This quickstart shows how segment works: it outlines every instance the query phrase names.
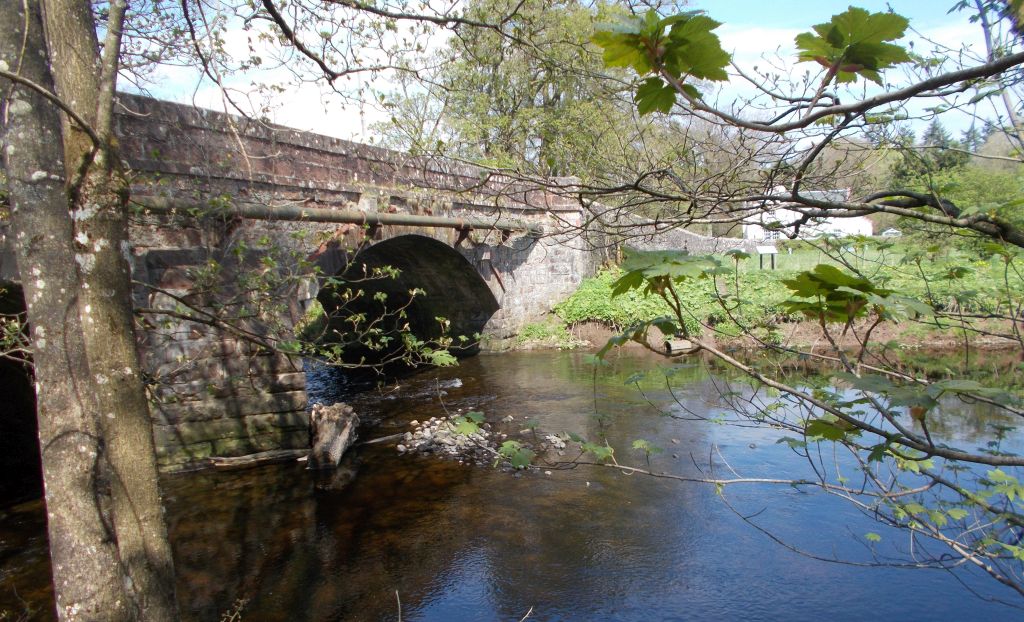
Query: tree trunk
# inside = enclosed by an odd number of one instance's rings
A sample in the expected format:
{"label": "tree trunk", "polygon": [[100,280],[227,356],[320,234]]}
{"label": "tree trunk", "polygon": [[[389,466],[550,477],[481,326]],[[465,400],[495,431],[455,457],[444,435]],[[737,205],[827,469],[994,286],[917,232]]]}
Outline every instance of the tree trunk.
{"label": "tree trunk", "polygon": [[52,58],[63,60],[53,67],[57,94],[91,124],[102,142],[95,154],[80,132],[69,132],[64,143],[69,175],[84,171],[80,183],[72,192],[77,262],[82,275],[82,330],[98,403],[98,427],[105,442],[105,467],[110,470],[112,527],[131,588],[131,595],[142,619],[171,621],[177,619],[173,563],[161,506],[150,415],[136,349],[131,298],[127,209],[128,189],[114,145],[112,111],[121,30],[125,5],[124,0],[110,1],[104,56],[100,58],[88,0],[44,0],[47,43]]}
{"label": "tree trunk", "polygon": [[359,424],[359,418],[349,405],[342,403],[338,403],[328,406],[315,404],[310,415],[311,448],[307,464],[308,469],[330,469],[337,468],[344,453],[357,439],[356,431]]}
{"label": "tree trunk", "polygon": [[[72,248],[73,229],[65,190],[59,118],[53,104],[35,92],[21,87],[13,89],[3,107],[4,161],[11,200],[11,216],[31,331],[37,382],[37,406],[53,576],[58,614],[62,620],[124,620],[132,617],[117,547],[101,508],[107,487],[100,479],[103,443],[95,418],[96,409],[79,316],[79,281]],[[0,30],[0,60],[6,68],[52,91],[36,2],[0,2],[0,22],[9,25]]]}

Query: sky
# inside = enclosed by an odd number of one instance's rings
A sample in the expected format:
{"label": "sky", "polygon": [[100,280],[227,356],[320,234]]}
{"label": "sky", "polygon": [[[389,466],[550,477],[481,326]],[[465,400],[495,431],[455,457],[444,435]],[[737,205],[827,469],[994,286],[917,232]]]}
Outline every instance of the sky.
{"label": "sky", "polygon": [[[748,74],[756,67],[765,65],[764,56],[779,55],[791,63],[796,53],[794,38],[801,32],[810,31],[814,25],[829,21],[832,16],[843,12],[852,5],[874,12],[894,11],[908,18],[910,25],[902,44],[911,44],[915,52],[926,53],[941,50],[941,55],[954,56],[962,48],[979,55],[984,55],[984,40],[980,26],[970,23],[968,12],[949,12],[955,0],[841,0],[765,0],[760,2],[748,0],[693,0],[687,8],[707,11],[707,15],[723,23],[716,31],[725,50],[733,54],[733,61]],[[956,136],[977,122],[971,114],[952,112],[941,116],[942,124]],[[912,116],[921,115],[925,117],[910,124],[919,135],[930,120],[923,110],[936,102],[916,104],[910,111]],[[725,89],[719,100],[753,95],[753,89],[737,85],[737,80]],[[989,118],[996,114],[989,103],[970,109],[979,116]],[[812,64],[797,65],[796,72],[804,72]]]}
{"label": "sky", "polygon": [[764,0],[760,1],[742,0],[693,0],[687,8],[706,11],[708,16],[730,25],[769,28],[795,28],[806,30],[808,26],[826,21],[833,15],[840,13],[852,5],[874,12],[886,11],[890,8],[911,20],[913,24],[923,27],[932,27],[948,23],[951,17],[946,14],[954,0],[841,0]]}
{"label": "sky", "polygon": [[[967,21],[967,13],[947,13],[954,0],[863,0],[856,2],[829,0],[692,0],[686,8],[705,10],[709,16],[724,24],[716,30],[725,49],[734,54],[734,62],[746,72],[765,65],[764,55],[778,54],[789,63],[795,56],[794,36],[846,9],[851,4],[873,11],[886,11],[889,7],[910,19],[912,32],[908,33],[908,39],[916,39],[915,50],[926,51],[933,45],[920,37],[928,38],[955,49],[965,45],[981,52],[983,45],[980,29]],[[273,122],[299,129],[365,142],[372,140],[372,124],[388,117],[372,105],[344,106],[329,97],[323,98],[316,85],[307,84],[288,90],[276,98],[270,116]],[[193,83],[184,69],[171,70],[152,92],[153,96],[181,101],[215,109],[224,109],[223,99],[217,88],[207,86],[197,89],[183,88],[178,85]],[[956,134],[968,127],[972,120],[966,115],[945,115],[942,122]],[[751,95],[752,88],[736,85],[724,88],[719,96],[719,101]],[[227,36],[228,46],[236,46],[240,54],[245,54],[249,45],[246,35],[238,31]],[[233,86],[245,91],[253,77],[233,79]],[[796,70],[801,73],[810,67],[805,63]],[[982,116],[991,116],[991,112],[979,111]],[[443,44],[443,39],[432,43]]]}

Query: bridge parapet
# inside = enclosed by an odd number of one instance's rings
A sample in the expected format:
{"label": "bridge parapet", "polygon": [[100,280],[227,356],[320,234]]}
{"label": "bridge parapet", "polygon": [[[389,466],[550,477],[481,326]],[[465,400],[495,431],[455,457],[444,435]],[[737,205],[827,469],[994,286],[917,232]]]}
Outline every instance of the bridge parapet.
{"label": "bridge parapet", "polygon": [[133,170],[150,180],[160,179],[159,185],[146,184],[135,190],[147,193],[197,192],[207,197],[223,193],[240,200],[294,202],[311,207],[345,207],[354,205],[366,211],[398,211],[416,214],[440,214],[453,210],[532,217],[543,221],[552,213],[571,215],[580,211],[579,204],[568,197],[478,167],[446,159],[410,155],[388,149],[290,129],[222,113],[122,93],[119,98],[125,108],[116,116],[122,154]]}

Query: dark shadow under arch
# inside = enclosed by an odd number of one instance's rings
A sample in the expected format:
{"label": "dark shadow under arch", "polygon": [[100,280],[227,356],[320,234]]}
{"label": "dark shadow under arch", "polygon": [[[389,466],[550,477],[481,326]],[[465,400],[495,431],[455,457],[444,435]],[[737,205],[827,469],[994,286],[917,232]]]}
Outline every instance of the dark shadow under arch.
{"label": "dark shadow under arch", "polygon": [[[42,496],[42,480],[35,395],[30,367],[24,362],[0,357],[0,417],[0,484],[0,507],[26,499]],[[23,314],[25,310],[22,288],[15,284],[0,282],[0,316],[15,316]]]}
{"label": "dark shadow under arch", "polygon": [[[355,255],[337,275],[345,284],[338,286],[324,285],[317,297],[330,317],[342,306],[339,294],[346,287],[364,290],[364,295],[346,307],[344,314],[363,313],[370,319],[409,302],[409,291],[416,288],[425,292],[414,297],[406,312],[405,319],[391,318],[385,329],[397,335],[406,321],[412,333],[421,339],[432,339],[441,335],[442,327],[436,318],[445,318],[448,322],[448,334],[456,338],[452,351],[459,356],[471,355],[479,349],[474,335],[481,332],[489,319],[499,308],[498,302],[474,266],[453,248],[435,239],[419,235],[402,235],[370,246]],[[364,275],[373,273],[375,268],[392,268],[398,271],[398,276],[359,283]],[[330,325],[331,330],[346,331],[344,317],[334,318]],[[371,360],[373,354],[360,349],[346,354],[346,358],[364,356]],[[459,336],[467,337],[466,341],[458,340]]]}

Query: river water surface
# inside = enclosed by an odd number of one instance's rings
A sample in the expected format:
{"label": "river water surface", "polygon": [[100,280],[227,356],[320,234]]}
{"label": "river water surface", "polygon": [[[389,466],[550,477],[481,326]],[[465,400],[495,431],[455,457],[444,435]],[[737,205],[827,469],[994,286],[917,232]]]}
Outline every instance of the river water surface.
{"label": "river water surface", "polygon": [[[870,562],[873,556],[861,536],[876,531],[883,537],[876,550],[884,555],[906,550],[906,534],[885,530],[840,500],[812,491],[759,485],[725,490],[725,503],[712,486],[634,475],[594,466],[515,473],[420,455],[401,455],[388,443],[358,447],[337,474],[314,477],[298,463],[233,472],[177,475],[163,481],[168,521],[175,552],[179,600],[186,620],[217,620],[241,600],[243,620],[440,620],[597,620],[1011,620],[1024,619],[1024,612],[989,599],[1015,600],[1013,594],[976,573],[865,567],[819,561],[789,550],[743,521],[744,514],[786,543],[823,557]],[[644,397],[627,380],[637,369],[650,369],[663,362],[641,352],[624,352],[599,372],[579,353],[523,353],[476,356],[451,369],[433,370],[406,379],[389,391],[364,393],[351,401],[359,412],[376,423],[364,439],[406,431],[408,422],[468,409],[481,410],[492,423],[512,415],[504,430],[515,434],[534,425],[542,432],[570,431],[595,439],[605,433],[620,462],[646,467],[646,459],[630,445],[641,438],[664,450],[650,458],[652,470],[692,476],[729,465],[743,476],[807,476],[806,465],[778,440],[779,432],[659,416],[652,404],[669,404],[669,395],[652,381]],[[38,502],[0,512],[0,611],[37,610],[32,619],[48,619],[50,593],[42,515]],[[715,417],[724,410],[719,395],[723,380],[699,366],[677,372],[675,396],[694,414]],[[960,420],[950,417],[941,432],[953,440],[981,444],[988,423],[982,415]]]}

